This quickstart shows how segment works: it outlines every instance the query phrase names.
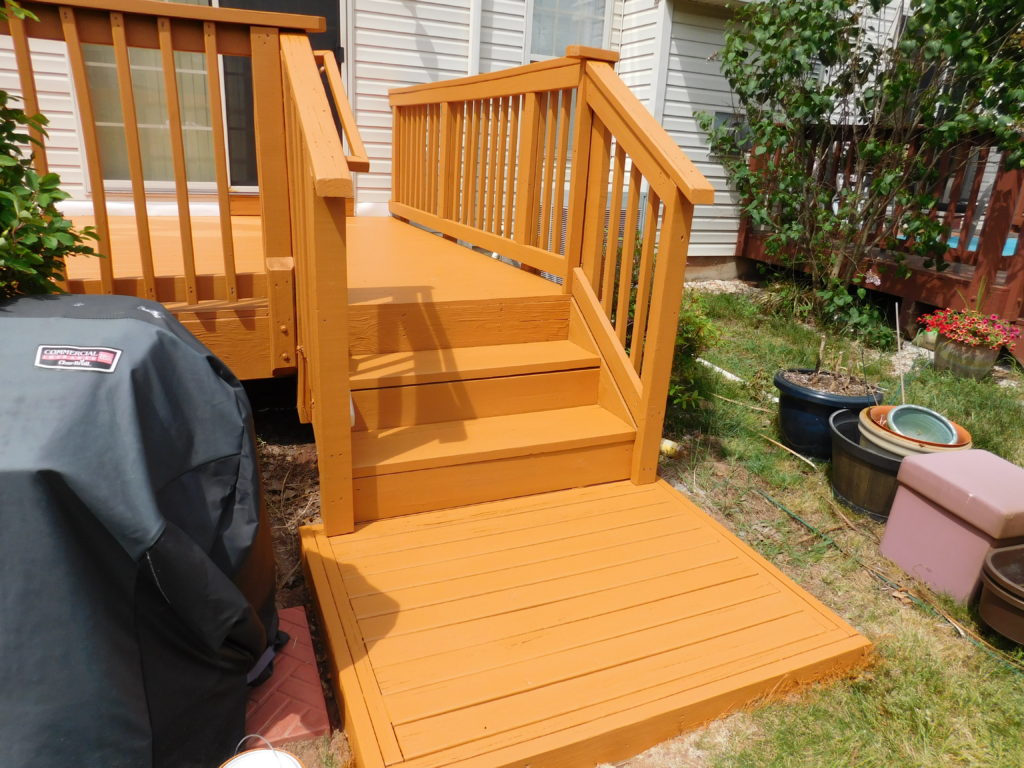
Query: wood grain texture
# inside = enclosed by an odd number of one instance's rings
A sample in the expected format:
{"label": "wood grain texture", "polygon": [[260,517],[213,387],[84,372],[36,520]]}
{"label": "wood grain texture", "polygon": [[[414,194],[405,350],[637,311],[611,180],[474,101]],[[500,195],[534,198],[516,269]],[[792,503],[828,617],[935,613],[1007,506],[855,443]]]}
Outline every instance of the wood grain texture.
{"label": "wood grain texture", "polygon": [[560,341],[534,342],[380,354],[376,355],[354,355],[350,357],[350,380],[353,389],[363,389],[516,375],[583,368],[596,368],[600,361],[597,355],[568,340]]}
{"label": "wood grain texture", "polygon": [[[617,482],[361,524],[352,535],[328,540],[312,529],[323,570],[336,569],[332,600],[346,600],[400,749],[402,768],[537,766],[565,768],[627,758],[668,737],[765,696],[775,696],[819,678],[840,674],[864,663],[871,644],[665,483],[637,486]],[[343,680],[340,695],[358,696],[361,688],[346,692]]]}
{"label": "wood grain texture", "polygon": [[523,497],[568,487],[582,487],[628,477],[633,443],[627,442],[530,456],[520,456],[497,460],[402,473],[357,478],[354,482],[357,521],[363,521],[409,515],[421,512],[510,498]]}
{"label": "wood grain texture", "polygon": [[430,303],[374,304],[351,305],[349,313],[350,353],[356,355],[411,351],[565,340],[568,333],[568,296],[544,296]]}
{"label": "wood grain texture", "polygon": [[363,430],[432,423],[579,406],[600,402],[600,371],[594,367],[581,369],[523,375],[389,387],[378,389],[355,389],[352,394],[356,415],[355,430]]}
{"label": "wood grain texture", "polygon": [[578,407],[367,431],[353,434],[353,473],[357,478],[552,452],[616,443],[634,439],[633,428],[595,404]]}

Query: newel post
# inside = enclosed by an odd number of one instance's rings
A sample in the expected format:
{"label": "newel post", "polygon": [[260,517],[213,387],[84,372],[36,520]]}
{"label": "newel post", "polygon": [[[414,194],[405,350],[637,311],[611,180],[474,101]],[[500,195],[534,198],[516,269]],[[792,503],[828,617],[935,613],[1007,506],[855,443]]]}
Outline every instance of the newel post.
{"label": "newel post", "polygon": [[651,483],[656,479],[659,453],[675,344],[693,212],[693,205],[679,189],[663,201],[665,208],[654,278],[651,310],[641,373],[642,394],[631,476],[632,481],[637,484]]}

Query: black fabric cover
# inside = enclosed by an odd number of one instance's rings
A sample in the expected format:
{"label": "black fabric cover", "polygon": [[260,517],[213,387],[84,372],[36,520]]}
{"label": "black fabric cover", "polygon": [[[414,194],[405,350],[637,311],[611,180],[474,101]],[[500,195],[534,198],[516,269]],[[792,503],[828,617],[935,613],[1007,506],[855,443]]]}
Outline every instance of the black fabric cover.
{"label": "black fabric cover", "polygon": [[228,758],[244,732],[246,675],[276,635],[273,562],[268,527],[262,517],[251,413],[242,386],[228,370],[159,304],[131,297],[65,295],[0,302],[0,765],[4,768],[191,768],[212,768]]}

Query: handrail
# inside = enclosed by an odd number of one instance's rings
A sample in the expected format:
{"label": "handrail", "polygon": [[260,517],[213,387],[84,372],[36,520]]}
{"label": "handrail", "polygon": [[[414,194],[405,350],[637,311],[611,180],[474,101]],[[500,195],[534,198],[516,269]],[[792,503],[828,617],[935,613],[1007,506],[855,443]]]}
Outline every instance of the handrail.
{"label": "handrail", "polygon": [[588,327],[638,429],[632,474],[635,483],[654,480],[694,205],[713,203],[715,190],[612,69],[616,53],[572,46],[565,57],[489,74],[394,89],[388,93],[394,114],[392,213],[460,241],[495,252],[561,278]]}
{"label": "handrail", "polygon": [[335,129],[334,122],[309,40],[304,34],[286,34],[280,36],[282,64],[286,75],[290,79],[297,121],[305,146],[309,148],[311,169],[316,193],[323,197],[352,197],[354,192],[352,178],[341,141]]}
{"label": "handrail", "polygon": [[328,82],[333,103],[341,123],[343,136],[349,147],[350,152],[346,157],[350,171],[364,172],[369,170],[370,163],[350,104],[342,81],[340,72],[334,52],[329,50],[318,50],[313,52],[315,58]]}

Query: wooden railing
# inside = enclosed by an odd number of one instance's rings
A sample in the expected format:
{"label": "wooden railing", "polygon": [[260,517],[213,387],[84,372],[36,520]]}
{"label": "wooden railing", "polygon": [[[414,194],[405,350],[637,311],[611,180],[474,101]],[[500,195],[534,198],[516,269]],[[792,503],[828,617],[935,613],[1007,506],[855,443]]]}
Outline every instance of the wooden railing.
{"label": "wooden railing", "polygon": [[[38,92],[27,39],[40,38],[66,42],[81,125],[83,148],[100,253],[98,281],[70,281],[71,291],[128,294],[175,304],[177,309],[198,309],[204,301],[229,308],[246,299],[266,300],[271,338],[267,345],[274,373],[298,370],[299,380],[298,408],[303,419],[313,424],[317,439],[323,514],[329,533],[344,532],[353,528],[349,415],[345,219],[354,195],[351,171],[369,167],[332,53],[313,53],[306,32],[323,30],[323,18],[225,9],[143,0],[32,0],[22,3],[39,21],[11,19],[0,27],[13,38],[26,110],[38,111]],[[181,262],[176,275],[158,274],[155,265],[147,193],[129,49],[158,50],[173,165],[173,185],[180,239]],[[259,197],[264,269],[243,279],[236,269],[231,214],[235,201],[229,179],[220,64],[224,55],[250,59]],[[175,52],[201,53],[204,63],[223,268],[212,274],[198,274],[191,208],[194,198],[187,172]],[[117,273],[119,253],[112,243],[108,203],[110,182],[104,178],[93,93],[86,69],[86,43],[111,47],[125,138],[141,275],[127,277]],[[43,172],[49,166],[45,143],[35,149],[35,166]],[[332,101],[348,146],[347,155],[332,112]]]}
{"label": "wooden railing", "polygon": [[560,279],[582,314],[637,426],[632,479],[640,484],[654,480],[671,367],[693,205],[713,202],[713,188],[611,68],[617,53],[571,46],[565,57],[492,74],[392,90],[394,145],[392,214],[436,230],[447,237],[494,252]]}

